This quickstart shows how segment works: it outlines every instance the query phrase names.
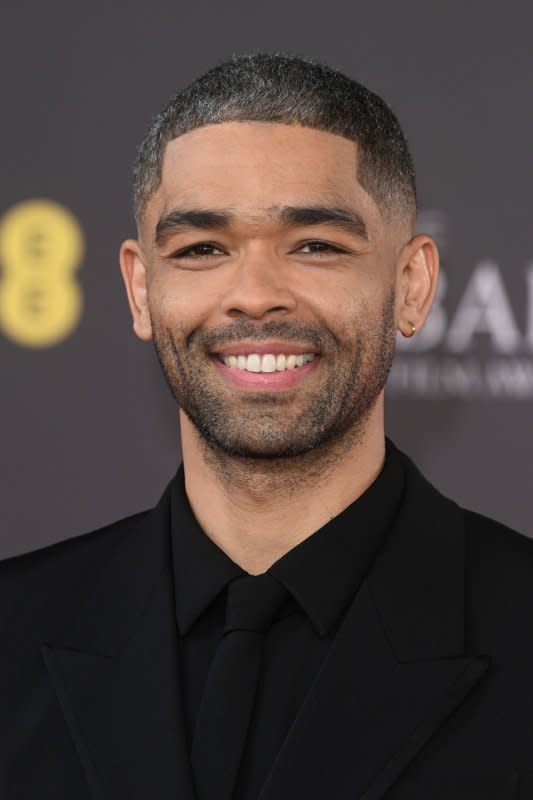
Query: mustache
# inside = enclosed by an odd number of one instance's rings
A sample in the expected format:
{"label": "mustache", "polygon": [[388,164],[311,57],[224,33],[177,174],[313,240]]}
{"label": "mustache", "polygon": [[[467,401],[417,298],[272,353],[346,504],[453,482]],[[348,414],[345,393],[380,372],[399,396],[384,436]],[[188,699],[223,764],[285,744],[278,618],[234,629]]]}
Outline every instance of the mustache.
{"label": "mustache", "polygon": [[187,345],[193,347],[200,347],[210,351],[241,340],[265,341],[273,339],[281,339],[290,343],[298,344],[303,341],[312,345],[318,350],[322,350],[331,345],[339,346],[340,342],[332,331],[324,327],[319,328],[302,323],[288,322],[281,320],[274,320],[263,323],[253,323],[248,319],[241,319],[230,325],[211,331],[204,331],[197,329],[191,332],[187,338]]}

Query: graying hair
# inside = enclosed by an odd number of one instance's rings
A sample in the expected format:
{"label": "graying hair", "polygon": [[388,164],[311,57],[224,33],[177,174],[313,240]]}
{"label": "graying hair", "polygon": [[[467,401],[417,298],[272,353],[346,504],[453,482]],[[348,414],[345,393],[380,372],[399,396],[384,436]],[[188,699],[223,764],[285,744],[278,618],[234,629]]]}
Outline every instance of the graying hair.
{"label": "graying hair", "polygon": [[258,121],[300,125],[340,135],[357,143],[359,156],[357,179],[387,214],[409,215],[412,224],[416,213],[416,187],[413,163],[406,140],[396,117],[386,103],[377,95],[359,83],[340,72],[315,60],[284,53],[250,53],[233,57],[209,70],[184,89],[178,92],[154,119],[138,151],[133,173],[134,212],[137,223],[141,218],[147,202],[160,185],[164,153],[168,142],[191,130],[207,125],[231,121]]}

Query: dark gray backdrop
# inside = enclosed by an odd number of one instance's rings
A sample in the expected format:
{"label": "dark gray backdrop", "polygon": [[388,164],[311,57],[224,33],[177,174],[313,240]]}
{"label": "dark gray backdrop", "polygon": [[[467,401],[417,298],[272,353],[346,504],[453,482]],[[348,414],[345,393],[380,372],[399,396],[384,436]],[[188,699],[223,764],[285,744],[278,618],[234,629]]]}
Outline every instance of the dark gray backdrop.
{"label": "dark gray backdrop", "polygon": [[[425,334],[400,351],[388,387],[388,431],[439,488],[461,502],[533,535],[532,478],[533,321],[532,162],[532,14],[528,4],[393,2],[225,2],[79,3],[64,0],[34,1],[4,7],[0,46],[0,78],[2,91],[0,237],[0,295],[2,518],[0,556],[15,554],[67,538],[154,504],[180,461],[177,413],[150,347],[134,338],[119,274],[117,252],[121,240],[134,232],[130,199],[130,165],[150,118],[174,91],[232,52],[281,49],[322,59],[380,92],[396,111],[411,142],[418,173],[422,227],[436,236],[443,250],[444,290]],[[12,216],[16,204],[41,197],[72,212],[83,233],[86,247],[76,275],[83,306],[78,323],[66,321],[55,344],[23,342],[35,316],[38,331],[75,304],[76,289],[62,302],[65,274],[56,274],[54,256],[59,245],[32,207]],[[14,255],[10,247],[17,235],[25,239]]]}

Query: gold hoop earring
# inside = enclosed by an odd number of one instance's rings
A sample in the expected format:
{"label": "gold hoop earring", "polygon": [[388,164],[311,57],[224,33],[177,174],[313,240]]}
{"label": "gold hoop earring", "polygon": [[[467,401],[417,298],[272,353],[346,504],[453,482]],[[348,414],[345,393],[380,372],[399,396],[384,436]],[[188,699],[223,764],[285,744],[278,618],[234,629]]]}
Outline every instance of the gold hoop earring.
{"label": "gold hoop earring", "polygon": [[411,332],[409,333],[405,333],[402,331],[403,336],[406,338],[410,338],[414,335],[416,331],[416,327],[413,323],[409,322],[408,324],[409,324],[411,328]]}

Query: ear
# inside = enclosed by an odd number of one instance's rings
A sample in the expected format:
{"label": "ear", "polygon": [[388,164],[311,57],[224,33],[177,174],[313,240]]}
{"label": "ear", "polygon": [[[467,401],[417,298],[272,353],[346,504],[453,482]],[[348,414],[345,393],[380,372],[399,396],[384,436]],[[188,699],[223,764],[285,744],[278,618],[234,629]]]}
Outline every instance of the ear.
{"label": "ear", "polygon": [[133,319],[133,328],[138,337],[144,341],[149,341],[152,337],[152,329],[147,296],[147,270],[144,256],[138,241],[133,239],[127,239],[120,247],[120,268],[125,285],[129,304]]}
{"label": "ear", "polygon": [[432,304],[437,284],[439,265],[439,256],[437,246],[432,238],[424,234],[420,234],[413,237],[402,250],[399,257],[397,267],[397,310],[398,328],[405,337],[409,338],[423,326]]}

